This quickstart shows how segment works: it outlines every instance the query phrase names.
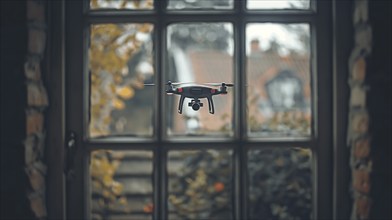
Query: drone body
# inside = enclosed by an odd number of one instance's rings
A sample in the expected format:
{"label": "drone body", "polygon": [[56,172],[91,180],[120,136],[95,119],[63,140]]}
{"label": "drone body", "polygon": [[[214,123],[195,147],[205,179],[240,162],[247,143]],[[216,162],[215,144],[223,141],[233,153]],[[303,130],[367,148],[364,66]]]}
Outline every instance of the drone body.
{"label": "drone body", "polygon": [[204,85],[216,86],[220,86],[219,89],[211,88],[213,87],[205,86],[200,84],[184,86],[180,86],[176,87],[175,85],[185,84],[183,83],[173,83],[169,80],[167,84],[168,87],[166,91],[167,94],[173,94],[180,95],[180,99],[178,109],[178,113],[182,114],[183,105],[185,98],[191,98],[192,100],[188,104],[194,111],[198,111],[203,106],[203,102],[202,104],[199,99],[204,98],[208,99],[209,109],[209,113],[214,114],[214,106],[212,97],[215,95],[227,94],[227,87],[234,85],[230,84],[222,83],[218,84],[214,83],[206,84]]}

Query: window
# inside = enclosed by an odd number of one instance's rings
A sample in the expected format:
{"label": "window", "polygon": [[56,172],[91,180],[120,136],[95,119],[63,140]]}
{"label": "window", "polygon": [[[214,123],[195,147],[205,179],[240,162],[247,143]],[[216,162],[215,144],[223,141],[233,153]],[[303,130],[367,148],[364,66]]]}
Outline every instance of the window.
{"label": "window", "polygon": [[[67,129],[76,133],[77,149],[74,161],[75,175],[67,184],[67,214],[70,219],[283,219],[317,219],[331,217],[331,175],[330,171],[331,121],[331,81],[329,25],[330,2],[305,0],[276,1],[192,0],[118,0],[67,1]],[[192,99],[185,99],[182,115],[177,112],[179,97],[166,95],[167,80],[175,82],[216,83],[234,83],[225,96],[214,96],[215,114],[209,114],[207,100],[201,100],[204,105],[196,112],[187,105]]]}

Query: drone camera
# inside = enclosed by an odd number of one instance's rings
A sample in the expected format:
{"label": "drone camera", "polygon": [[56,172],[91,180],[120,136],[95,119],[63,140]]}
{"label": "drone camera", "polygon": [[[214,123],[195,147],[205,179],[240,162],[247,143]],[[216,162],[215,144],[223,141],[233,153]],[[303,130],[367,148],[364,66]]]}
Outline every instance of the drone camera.
{"label": "drone camera", "polygon": [[192,105],[192,109],[196,111],[200,109],[201,106],[199,106],[201,105],[196,103]]}
{"label": "drone camera", "polygon": [[187,104],[189,105],[187,106],[193,107],[191,108],[195,111],[197,111],[201,108],[199,107],[203,107],[203,103],[200,102],[200,100],[193,100]]}

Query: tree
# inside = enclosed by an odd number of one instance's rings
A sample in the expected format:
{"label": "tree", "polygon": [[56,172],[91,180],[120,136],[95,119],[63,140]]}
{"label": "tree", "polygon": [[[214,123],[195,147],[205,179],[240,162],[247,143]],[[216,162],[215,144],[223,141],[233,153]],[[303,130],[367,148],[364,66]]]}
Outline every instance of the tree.
{"label": "tree", "polygon": [[92,196],[97,205],[93,206],[93,219],[108,219],[111,212],[118,211],[127,213],[131,211],[127,205],[127,201],[126,197],[122,196],[123,186],[122,184],[114,180],[114,176],[117,169],[120,163],[122,155],[118,153],[116,158],[112,151],[99,150],[92,153],[91,168],[92,191],[93,195]]}
{"label": "tree", "polygon": [[289,149],[281,149],[267,148],[269,149],[258,150],[249,152],[248,157],[248,170],[250,186],[249,192],[250,202],[250,215],[251,219],[262,219],[296,220],[311,219],[312,204],[311,163],[310,159],[311,155],[309,150],[297,148]]}
{"label": "tree", "polygon": [[[113,110],[125,109],[125,101],[133,98],[136,90],[143,86],[142,81],[138,76],[129,73],[128,64],[141,49],[144,42],[138,36],[138,34],[149,34],[152,30],[152,26],[148,24],[102,24],[91,26],[90,33],[89,63],[90,83],[90,116],[89,133],[93,137],[111,134],[110,126],[113,122],[112,114]],[[122,195],[123,185],[113,179],[121,160],[121,153],[115,157],[112,151],[94,151],[91,156],[91,175],[93,196],[93,200],[97,202],[98,206],[93,209],[93,219],[107,219],[114,210],[121,211],[127,213],[129,209],[126,198]],[[120,8],[133,7],[141,7],[143,4],[152,5],[152,0],[138,1],[107,1],[91,0],[91,9],[99,8],[103,5],[117,4]]]}
{"label": "tree", "polygon": [[180,217],[184,219],[231,219],[231,201],[230,201],[232,189],[231,183],[232,165],[230,151],[221,151],[211,150],[209,151],[187,152],[182,153],[180,158],[183,162],[180,170],[175,173],[175,176],[170,178],[169,195],[169,207]]}
{"label": "tree", "polygon": [[127,65],[134,55],[138,53],[144,42],[137,38],[137,34],[142,33],[150,33],[152,30],[152,25],[148,24],[104,24],[102,25],[93,25],[91,29],[91,45],[89,51],[91,82],[91,105],[90,132],[91,136],[98,136],[110,134],[110,125],[112,121],[111,112],[116,109],[123,110],[125,107],[124,101],[133,98],[136,90],[143,87],[143,82],[137,75],[133,75],[128,81],[123,80],[130,74]]}

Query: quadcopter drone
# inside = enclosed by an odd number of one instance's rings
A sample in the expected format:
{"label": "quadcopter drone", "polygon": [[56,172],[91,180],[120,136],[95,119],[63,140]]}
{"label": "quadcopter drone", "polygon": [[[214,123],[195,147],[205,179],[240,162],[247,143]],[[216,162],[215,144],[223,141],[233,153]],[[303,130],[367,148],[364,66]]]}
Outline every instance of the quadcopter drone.
{"label": "quadcopter drone", "polygon": [[[212,83],[196,84],[181,86],[176,85],[191,84],[189,83],[173,83],[169,80],[166,85],[167,85],[166,93],[170,95],[173,94],[180,95],[180,98],[178,108],[178,114],[182,114],[183,103],[185,98],[189,98],[193,99],[187,105],[197,112],[203,106],[203,102],[202,104],[199,99],[203,98],[207,98],[209,106],[209,113],[214,115],[214,106],[212,96],[222,94],[227,94],[227,87],[232,87],[234,84],[227,84],[223,82],[221,83]],[[213,86],[220,86],[219,89],[213,88]]]}

